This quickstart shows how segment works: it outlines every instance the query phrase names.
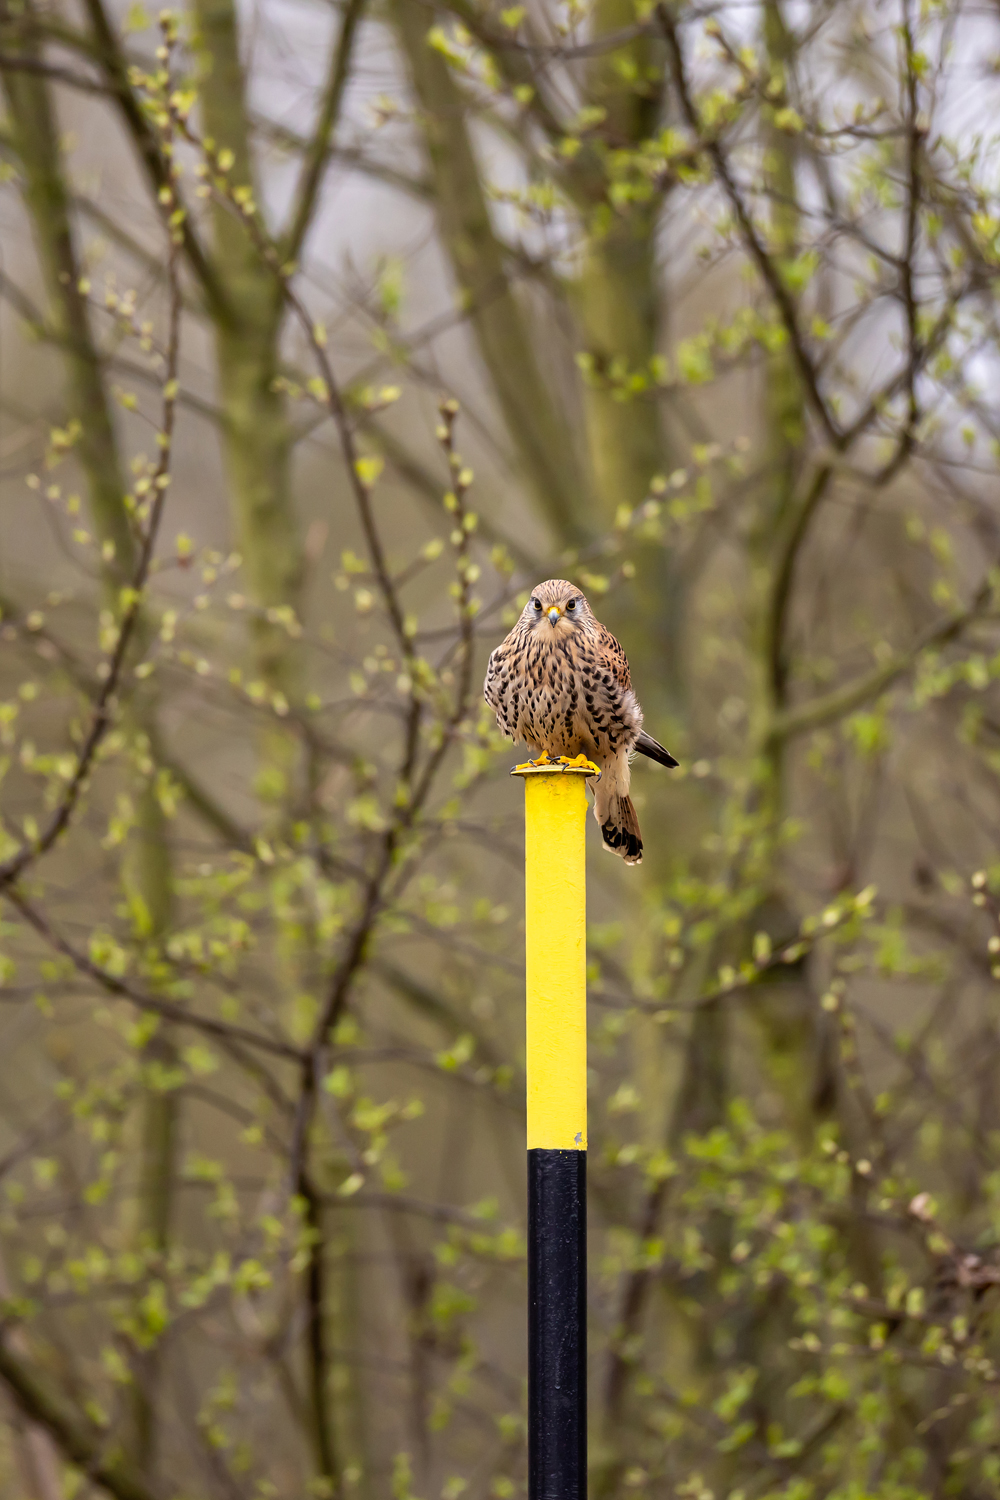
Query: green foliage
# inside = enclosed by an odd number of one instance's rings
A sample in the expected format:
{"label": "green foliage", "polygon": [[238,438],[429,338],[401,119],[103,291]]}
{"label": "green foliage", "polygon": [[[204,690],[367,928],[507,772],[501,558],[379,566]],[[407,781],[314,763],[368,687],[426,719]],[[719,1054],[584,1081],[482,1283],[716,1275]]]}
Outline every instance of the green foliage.
{"label": "green foliage", "polygon": [[[31,221],[37,276],[5,266],[0,288],[34,341],[15,345],[24,394],[1,438],[12,551],[0,591],[0,1373],[10,1404],[0,1489],[130,1496],[498,1496],[525,1488],[521,824],[505,746],[479,699],[485,655],[547,574],[566,575],[622,635],[649,722],[683,766],[635,768],[648,858],[590,870],[592,1483],[594,1496],[918,1500],[999,1490],[1000,1135],[994,145],[955,104],[991,116],[993,84],[966,76],[983,21],[957,6],[444,5],[340,10],[313,135],[292,129],[310,110],[275,108],[241,13],[199,4],[154,29],[141,6],[0,16],[4,204]],[[457,294],[421,259],[431,220],[382,218],[323,264],[341,173],[434,209],[432,232]],[[56,94],[73,95],[108,164],[137,159],[148,218],[124,216],[56,128]]]}

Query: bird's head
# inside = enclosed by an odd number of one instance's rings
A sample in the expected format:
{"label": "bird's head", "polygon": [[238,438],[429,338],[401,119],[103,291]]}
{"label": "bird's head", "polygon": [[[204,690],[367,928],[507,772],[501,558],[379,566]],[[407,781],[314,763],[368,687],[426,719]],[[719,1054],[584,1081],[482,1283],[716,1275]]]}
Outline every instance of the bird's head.
{"label": "bird's head", "polygon": [[522,620],[527,629],[534,631],[542,641],[554,641],[594,627],[594,618],[586,598],[576,586],[565,580],[554,579],[541,583],[533,589],[522,615]]}

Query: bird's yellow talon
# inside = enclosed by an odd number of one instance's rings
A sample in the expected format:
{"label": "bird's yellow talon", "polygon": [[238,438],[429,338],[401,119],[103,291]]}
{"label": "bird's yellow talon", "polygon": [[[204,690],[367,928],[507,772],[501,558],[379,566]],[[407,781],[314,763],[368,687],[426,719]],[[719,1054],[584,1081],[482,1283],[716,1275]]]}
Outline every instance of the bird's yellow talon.
{"label": "bird's yellow talon", "polygon": [[589,769],[595,774],[600,775],[600,768],[585,755],[582,753],[573,758],[561,757],[559,759],[560,763],[568,767],[576,768]]}

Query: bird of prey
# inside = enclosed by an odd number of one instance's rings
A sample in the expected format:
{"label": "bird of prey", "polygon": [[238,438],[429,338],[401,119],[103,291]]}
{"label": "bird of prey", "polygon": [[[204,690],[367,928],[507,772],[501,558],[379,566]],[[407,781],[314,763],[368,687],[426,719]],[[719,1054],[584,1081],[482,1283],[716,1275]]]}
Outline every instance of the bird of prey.
{"label": "bird of prey", "polygon": [[677,760],[642,728],[643,713],[633,690],[626,656],[616,638],[596,619],[585,596],[570,582],[554,578],[536,586],[512,631],[490,656],[484,688],[486,701],[495,712],[499,729],[512,740],[525,742],[538,759],[585,756],[600,767],[594,809],[605,848],[633,865],[641,861],[643,845],[636,812],[630,797],[630,757],[637,751],[670,768],[678,765]]}

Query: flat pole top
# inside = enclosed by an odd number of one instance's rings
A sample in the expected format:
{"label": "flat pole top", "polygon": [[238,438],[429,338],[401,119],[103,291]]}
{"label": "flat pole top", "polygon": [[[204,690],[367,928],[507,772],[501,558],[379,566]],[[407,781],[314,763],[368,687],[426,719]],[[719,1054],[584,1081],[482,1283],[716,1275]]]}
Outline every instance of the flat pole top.
{"label": "flat pole top", "polygon": [[581,775],[585,777],[599,777],[601,772],[599,767],[582,754],[574,759],[563,757],[556,759],[541,758],[537,761],[529,761],[516,765],[510,772],[511,777],[524,777],[538,775]]}

